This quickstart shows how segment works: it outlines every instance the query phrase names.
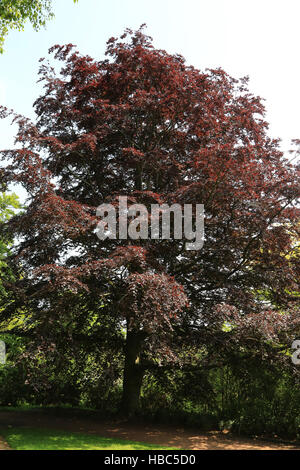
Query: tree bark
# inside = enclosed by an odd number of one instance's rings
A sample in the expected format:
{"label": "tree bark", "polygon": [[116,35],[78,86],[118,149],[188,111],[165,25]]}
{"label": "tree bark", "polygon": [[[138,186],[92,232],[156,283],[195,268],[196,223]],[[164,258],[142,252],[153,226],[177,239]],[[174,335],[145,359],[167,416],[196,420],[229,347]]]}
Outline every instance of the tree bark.
{"label": "tree bark", "polygon": [[123,383],[122,413],[129,418],[134,417],[137,413],[140,407],[140,395],[144,372],[144,370],[140,362],[140,356],[142,343],[145,337],[144,333],[140,331],[127,331],[127,336],[126,340],[125,353],[124,378]]}

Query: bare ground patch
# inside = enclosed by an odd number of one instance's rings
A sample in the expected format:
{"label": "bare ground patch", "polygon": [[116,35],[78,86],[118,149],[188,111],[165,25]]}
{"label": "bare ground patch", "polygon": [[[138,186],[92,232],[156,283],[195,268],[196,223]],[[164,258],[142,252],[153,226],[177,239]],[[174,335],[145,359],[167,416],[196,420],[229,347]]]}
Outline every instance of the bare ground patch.
{"label": "bare ground patch", "polygon": [[[286,443],[278,441],[270,442],[260,439],[253,439],[234,436],[216,431],[206,432],[201,431],[169,426],[133,424],[120,421],[112,421],[96,420],[95,418],[72,416],[58,416],[40,411],[0,411],[0,426],[18,426],[32,428],[52,429],[93,434],[105,437],[109,437],[155,444],[162,446],[176,447],[187,450],[291,450],[300,449],[300,444]],[[3,446],[8,448],[6,443],[0,440],[0,450]]]}

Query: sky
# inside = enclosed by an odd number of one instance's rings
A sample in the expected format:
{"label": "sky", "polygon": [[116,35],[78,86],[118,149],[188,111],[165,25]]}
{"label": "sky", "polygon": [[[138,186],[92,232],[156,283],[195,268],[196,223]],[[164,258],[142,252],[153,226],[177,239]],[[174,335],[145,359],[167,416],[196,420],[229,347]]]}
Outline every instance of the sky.
{"label": "sky", "polygon": [[[56,44],[74,43],[82,54],[87,54],[99,60],[104,56],[107,40],[112,36],[120,36],[125,28],[138,29],[141,24],[147,23],[146,33],[153,37],[154,46],[165,50],[170,53],[178,53],[184,56],[188,65],[192,65],[203,71],[207,68],[221,67],[233,77],[238,78],[248,75],[250,79],[249,86],[251,92],[265,99],[266,119],[270,125],[270,136],[282,139],[282,150],[286,151],[291,148],[290,139],[300,138],[300,93],[299,86],[300,64],[299,58],[300,32],[299,24],[300,8],[299,0],[143,0],[80,0],[75,6],[72,0],[53,0],[53,9],[56,17],[41,31],[35,33],[29,23],[23,32],[11,31],[6,41],[4,54],[0,56],[0,103],[34,120],[33,102],[40,95],[41,87],[37,85],[39,58],[48,56],[48,48]],[[15,130],[8,121],[0,121],[0,149],[12,147]]]}

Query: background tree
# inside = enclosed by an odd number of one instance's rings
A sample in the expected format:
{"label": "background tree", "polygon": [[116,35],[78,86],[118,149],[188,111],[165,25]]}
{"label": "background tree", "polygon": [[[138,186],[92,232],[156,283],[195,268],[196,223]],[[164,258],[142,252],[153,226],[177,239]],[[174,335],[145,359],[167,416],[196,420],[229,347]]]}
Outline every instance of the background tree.
{"label": "background tree", "polygon": [[[269,138],[262,102],[248,91],[246,79],[235,80],[220,69],[202,72],[186,64],[183,58],[154,48],[151,41],[141,30],[134,32],[127,30],[120,40],[112,38],[108,41],[105,60],[97,61],[88,56],[82,56],[70,45],[53,47],[50,52],[64,64],[59,74],[47,62],[41,65],[40,75],[45,87],[44,94],[34,103],[38,120],[35,124],[20,116],[13,117],[19,125],[17,140],[23,148],[3,152],[4,159],[11,159],[5,171],[5,180],[21,183],[30,195],[26,212],[11,219],[4,228],[20,237],[10,262],[17,281],[8,286],[14,297],[13,308],[27,310],[37,344],[45,350],[59,342],[63,331],[71,342],[77,340],[72,328],[88,316],[93,315],[93,329],[82,333],[90,341],[97,341],[105,348],[124,348],[123,411],[129,416],[138,410],[141,385],[146,371],[178,368],[187,371],[219,367],[236,356],[270,358],[275,354],[283,361],[290,359],[282,352],[288,350],[299,324],[298,300],[293,293],[299,289],[299,257],[288,255],[294,251],[294,239],[299,236],[299,168],[285,159],[279,148],[279,141]],[[129,204],[142,203],[149,208],[154,203],[205,204],[205,244],[200,251],[186,251],[184,240],[99,240],[95,235],[97,207],[103,203],[117,204],[119,195],[128,197]],[[10,315],[10,308],[6,306],[1,315]],[[10,113],[2,108],[2,118]]]}
{"label": "background tree", "polygon": [[[4,224],[15,214],[17,210],[22,209],[17,195],[13,193],[9,194],[3,191],[0,195],[0,224]],[[2,272],[1,279],[3,279],[5,269],[7,268],[6,259],[9,254],[9,250],[13,242],[12,238],[8,237],[4,235],[0,238],[0,269]],[[3,286],[1,285],[2,296],[4,294],[3,290]]]}
{"label": "background tree", "polygon": [[[53,18],[54,15],[51,8],[52,0],[1,0],[0,5],[0,53],[3,53],[3,45],[8,32],[12,29],[23,30],[27,19],[31,24],[37,32],[42,27],[44,27],[49,19]],[[75,4],[79,0],[73,0]]]}

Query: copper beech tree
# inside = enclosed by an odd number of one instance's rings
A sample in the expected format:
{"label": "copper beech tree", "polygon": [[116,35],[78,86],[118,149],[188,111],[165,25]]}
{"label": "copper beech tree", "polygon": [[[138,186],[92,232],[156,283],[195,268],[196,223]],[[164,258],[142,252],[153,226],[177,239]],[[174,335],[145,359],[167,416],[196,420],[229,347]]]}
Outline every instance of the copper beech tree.
{"label": "copper beech tree", "polygon": [[[52,47],[49,52],[64,65],[58,70],[43,59],[39,76],[44,85],[44,93],[35,101],[36,123],[1,108],[2,118],[12,114],[18,126],[15,149],[1,152],[7,163],[2,175],[3,183],[21,183],[28,193],[27,209],[2,226],[2,230],[15,236],[16,243],[10,261],[17,281],[6,285],[12,300],[2,307],[1,316],[6,318],[19,311],[27,312],[24,329],[35,337],[41,348],[55,348],[60,337],[69,342],[88,341],[124,351],[123,411],[130,416],[137,411],[143,376],[147,369],[159,367],[209,367],[219,364],[229,350],[274,352],[286,348],[298,327],[299,314],[297,310],[300,270],[297,242],[299,238],[299,210],[297,206],[300,190],[299,168],[283,156],[278,141],[270,138],[261,100],[249,92],[246,78],[235,80],[221,69],[201,71],[186,65],[183,57],[155,49],[142,28],[134,33],[128,29],[120,39],[112,38],[108,41],[105,59],[100,61],[82,55],[71,45]],[[127,196],[129,204],[140,203],[150,208],[151,204],[203,204],[205,208],[205,241],[202,250],[185,250],[185,240],[115,239],[99,240],[95,233],[97,222],[96,208],[103,203],[117,204],[118,196]]]}

